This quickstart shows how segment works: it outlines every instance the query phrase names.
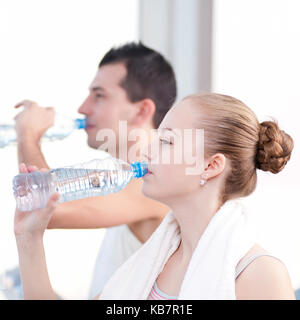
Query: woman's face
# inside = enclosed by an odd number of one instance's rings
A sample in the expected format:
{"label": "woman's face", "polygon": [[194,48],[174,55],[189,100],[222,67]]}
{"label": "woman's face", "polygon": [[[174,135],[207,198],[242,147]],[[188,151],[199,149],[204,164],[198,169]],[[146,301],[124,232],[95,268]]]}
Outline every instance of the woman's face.
{"label": "woman's face", "polygon": [[[149,146],[147,155],[148,161],[148,166],[150,173],[143,177],[144,181],[142,191],[144,195],[153,199],[163,202],[167,205],[186,196],[199,191],[200,185],[200,177],[204,169],[203,150],[204,146],[199,129],[194,128],[195,117],[199,117],[199,112],[193,108],[188,99],[178,103],[171,108],[161,123],[158,129],[158,134]],[[192,170],[193,175],[187,170]]]}

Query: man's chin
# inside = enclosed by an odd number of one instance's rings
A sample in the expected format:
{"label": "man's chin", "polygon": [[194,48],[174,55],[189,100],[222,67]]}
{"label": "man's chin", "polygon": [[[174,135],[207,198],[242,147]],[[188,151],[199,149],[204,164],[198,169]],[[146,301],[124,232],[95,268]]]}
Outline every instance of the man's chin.
{"label": "man's chin", "polygon": [[110,151],[106,143],[101,142],[90,139],[88,139],[87,142],[88,146],[91,148],[108,153],[113,157],[117,157],[117,154],[116,156],[114,148],[110,148],[112,149]]}
{"label": "man's chin", "polygon": [[92,139],[88,138],[87,141],[87,143],[90,148],[97,149],[99,148],[99,142],[97,143],[98,142]]}

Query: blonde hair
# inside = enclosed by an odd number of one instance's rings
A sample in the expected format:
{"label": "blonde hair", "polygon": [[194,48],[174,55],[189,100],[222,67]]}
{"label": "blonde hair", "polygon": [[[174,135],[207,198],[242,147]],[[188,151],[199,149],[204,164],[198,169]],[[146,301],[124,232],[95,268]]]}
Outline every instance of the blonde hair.
{"label": "blonde hair", "polygon": [[190,100],[201,113],[195,123],[196,127],[204,128],[205,150],[205,157],[209,157],[216,153],[223,153],[230,163],[230,169],[225,179],[224,185],[220,195],[220,200],[222,204],[228,200],[237,197],[247,196],[255,190],[257,181],[257,176],[256,169],[278,173],[284,168],[291,155],[294,146],[292,138],[283,131],[279,129],[277,122],[273,121],[267,121],[260,123],[252,110],[239,100],[229,96],[212,93],[210,94],[194,95],[186,97],[184,100]]}

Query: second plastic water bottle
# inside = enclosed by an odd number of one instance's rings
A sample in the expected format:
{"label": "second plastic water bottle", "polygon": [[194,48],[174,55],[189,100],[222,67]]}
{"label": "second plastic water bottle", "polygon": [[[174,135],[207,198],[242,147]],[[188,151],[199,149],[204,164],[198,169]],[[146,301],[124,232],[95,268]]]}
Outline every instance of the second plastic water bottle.
{"label": "second plastic water bottle", "polygon": [[[66,116],[56,113],[55,116],[55,120],[54,125],[47,130],[44,135],[42,139],[52,140],[63,139],[70,135],[74,130],[79,129],[84,129],[86,126],[86,119],[72,119]],[[7,124],[0,124],[0,149],[14,143],[17,141],[17,135],[15,129],[14,122]]]}
{"label": "second plastic water bottle", "polygon": [[127,185],[133,177],[138,178],[144,176],[148,171],[146,162],[137,162],[130,164],[122,160],[109,157],[102,159],[98,159],[82,164],[68,167],[53,169],[46,172],[41,172],[37,171],[30,173],[25,173],[15,176],[13,180],[13,188],[17,206],[20,211],[30,211],[36,209],[45,207],[49,198],[52,193],[56,192],[60,193],[59,203],[94,196],[106,195],[110,193],[117,193]]}

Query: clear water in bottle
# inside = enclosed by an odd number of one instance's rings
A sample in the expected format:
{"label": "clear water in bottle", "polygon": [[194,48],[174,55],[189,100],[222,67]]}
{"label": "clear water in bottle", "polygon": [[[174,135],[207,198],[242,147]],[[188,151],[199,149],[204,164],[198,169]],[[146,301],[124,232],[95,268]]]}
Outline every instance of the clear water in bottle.
{"label": "clear water in bottle", "polygon": [[59,203],[95,196],[103,196],[112,193],[116,193],[123,189],[131,180],[133,177],[138,178],[144,176],[147,172],[147,164],[144,162],[137,162],[130,164],[119,159],[110,157],[99,160],[98,159],[82,164],[68,167],[53,169],[46,172],[35,172],[17,175],[13,180],[13,188],[18,210],[29,211],[39,208],[45,207],[50,196],[53,192],[58,192],[60,195]]}
{"label": "clear water in bottle", "polygon": [[[72,119],[66,116],[56,113],[55,116],[55,121],[53,126],[46,131],[42,139],[45,140],[54,140],[63,139],[70,135],[74,130],[79,129],[84,129],[86,126],[86,119]],[[17,139],[17,135],[15,129],[14,122],[7,124],[0,124],[0,148],[16,143]]]}

